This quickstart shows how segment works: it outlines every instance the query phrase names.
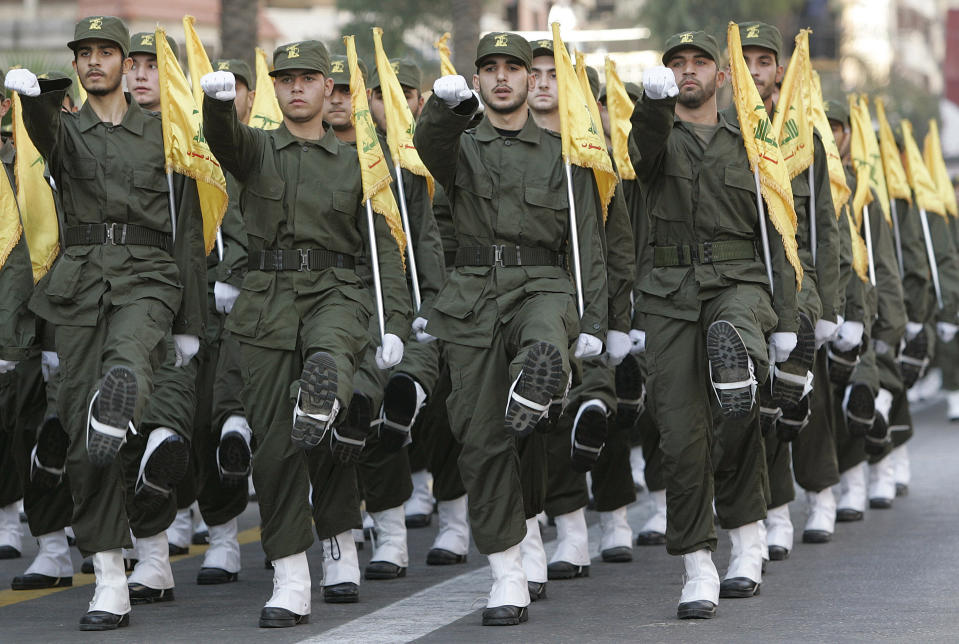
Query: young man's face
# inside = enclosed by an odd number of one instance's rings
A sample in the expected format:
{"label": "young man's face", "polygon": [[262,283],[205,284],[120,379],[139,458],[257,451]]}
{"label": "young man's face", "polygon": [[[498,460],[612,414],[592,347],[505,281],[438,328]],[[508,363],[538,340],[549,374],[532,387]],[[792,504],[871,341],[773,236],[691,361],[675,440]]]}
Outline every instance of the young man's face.
{"label": "young man's face", "polygon": [[324,119],[336,131],[346,131],[354,127],[351,121],[352,108],[351,103],[351,95],[349,86],[344,84],[338,84],[334,86],[331,97],[326,101],[326,105],[324,109]]}
{"label": "young man's face", "polygon": [[484,58],[473,77],[473,84],[485,106],[494,112],[505,114],[511,114],[522,108],[527,100],[529,92],[533,89],[534,78],[520,60],[509,56],[498,55]]}
{"label": "young man's face", "polygon": [[841,157],[845,156],[848,150],[850,131],[839,121],[830,119],[829,121],[838,150]]}
{"label": "young man's face", "polygon": [[558,89],[556,75],[555,61],[553,56],[541,55],[533,59],[531,71],[534,82],[533,87],[530,91],[528,101],[530,108],[537,112],[552,112],[558,109]]}
{"label": "young man's face", "polygon": [[[385,132],[386,130],[385,107],[383,96],[380,86],[369,90],[368,97],[370,106],[371,114],[376,125],[380,129]],[[418,90],[405,85],[401,85],[403,90],[405,99],[415,121],[418,117],[425,101]]]}
{"label": "young man's face", "polygon": [[743,56],[762,100],[767,101],[772,97],[776,89],[776,83],[782,80],[783,68],[778,65],[775,52],[764,47],[752,46],[745,46],[743,50]]}
{"label": "young man's face", "polygon": [[80,42],[77,47],[73,65],[81,84],[88,94],[94,96],[105,96],[120,88],[123,75],[132,67],[132,59],[124,57],[122,51],[119,46],[111,41],[88,39]]}
{"label": "young man's face", "polygon": [[3,93],[0,89],[0,119],[4,118],[8,112],[11,106],[12,102],[10,98],[3,97]]}
{"label": "young man's face", "polygon": [[255,91],[250,89],[243,80],[237,77],[235,86],[236,94],[234,102],[238,120],[244,124],[248,123],[250,116],[255,95]]}
{"label": "young man's face", "polygon": [[326,78],[321,72],[310,70],[284,70],[277,75],[274,81],[274,85],[279,105],[284,116],[294,122],[309,122],[323,113],[325,101],[331,94],[333,90],[333,78]]}
{"label": "young man's face", "polygon": [[146,53],[135,53],[131,55],[132,63],[130,70],[126,72],[127,89],[139,105],[147,110],[156,111],[160,110],[160,98],[159,77],[157,59],[155,55]]}
{"label": "young man's face", "polygon": [[701,50],[694,48],[678,50],[668,60],[667,67],[673,71],[676,83],[679,88],[678,102],[685,107],[693,109],[700,107],[715,95],[717,87],[721,85],[725,77],[725,73],[717,68],[716,62]]}

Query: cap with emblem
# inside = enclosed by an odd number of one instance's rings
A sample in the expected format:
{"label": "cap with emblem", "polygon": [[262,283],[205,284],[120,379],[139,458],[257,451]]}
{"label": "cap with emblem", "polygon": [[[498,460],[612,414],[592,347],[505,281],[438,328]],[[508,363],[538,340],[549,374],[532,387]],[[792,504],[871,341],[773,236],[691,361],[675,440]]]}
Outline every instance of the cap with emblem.
{"label": "cap with emblem", "polygon": [[281,45],[276,48],[273,55],[274,70],[270,72],[270,76],[276,76],[282,71],[295,69],[316,71],[328,76],[330,72],[330,57],[326,47],[322,42],[314,40],[308,40]]}
{"label": "cap with emblem", "polygon": [[130,47],[130,38],[128,29],[121,19],[113,16],[93,16],[81,19],[75,26],[74,39],[67,43],[68,47],[75,51],[81,41],[91,39],[107,40],[117,43],[126,57],[129,53]]}
{"label": "cap with emblem", "polygon": [[255,89],[255,80],[251,68],[247,62],[239,59],[219,59],[212,64],[215,71],[229,71],[245,83],[248,89]]}
{"label": "cap with emblem", "polygon": [[668,65],[669,60],[674,53],[681,50],[691,48],[699,49],[715,61],[718,65],[720,61],[720,48],[715,38],[704,31],[688,31],[675,34],[671,36],[666,40],[665,49],[662,59],[663,65]]}
{"label": "cap with emblem", "polygon": [[543,39],[539,40],[530,40],[529,43],[532,49],[532,57],[534,58],[538,56],[554,56],[553,41],[552,39]]}
{"label": "cap with emblem", "polygon": [[[420,68],[413,62],[407,59],[390,59],[391,66],[401,86],[420,90],[422,83],[422,74]],[[378,70],[374,68],[369,84],[371,89],[380,87],[380,80],[378,74]]]}
{"label": "cap with emblem", "polygon": [[850,126],[848,105],[844,101],[830,100],[824,102],[824,110],[828,120],[832,120],[840,122],[845,126]]}
{"label": "cap with emblem", "polygon": [[533,55],[530,43],[520,35],[509,32],[492,32],[487,34],[479,41],[475,63],[476,67],[479,68],[481,61],[490,56],[503,55],[518,59],[526,68],[530,69]]}
{"label": "cap with emblem", "polygon": [[[141,32],[131,36],[129,54],[142,53],[156,55],[155,32]],[[175,57],[179,58],[179,51],[178,44],[171,36],[167,35],[166,38]]]}
{"label": "cap with emblem", "polygon": [[[642,94],[642,88],[634,82],[625,82],[624,85],[628,96],[635,102]],[[600,92],[597,100],[605,104],[607,97],[607,86],[604,86]]]}
{"label": "cap with emblem", "polygon": [[745,22],[739,24],[741,43],[743,47],[752,46],[762,47],[774,51],[778,60],[782,50],[782,36],[778,28],[767,23],[755,21],[753,22]]}
{"label": "cap with emblem", "polygon": [[[348,65],[348,60],[346,55],[331,55],[330,60],[330,72],[329,76],[334,80],[334,85],[350,85],[350,73]],[[362,60],[358,59],[358,64],[365,81],[366,77],[366,67]]]}

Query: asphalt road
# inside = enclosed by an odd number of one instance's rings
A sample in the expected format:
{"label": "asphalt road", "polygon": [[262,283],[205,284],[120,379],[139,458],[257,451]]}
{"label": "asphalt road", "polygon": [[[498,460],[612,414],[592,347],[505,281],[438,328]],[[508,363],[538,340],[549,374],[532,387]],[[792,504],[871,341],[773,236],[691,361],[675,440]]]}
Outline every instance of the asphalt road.
{"label": "asphalt road", "polygon": [[[310,624],[271,632],[256,628],[260,608],[271,592],[272,572],[265,570],[257,535],[258,508],[252,503],[241,518],[243,570],[238,583],[216,586],[197,586],[194,581],[202,559],[199,546],[174,561],[176,601],[134,608],[130,627],[107,633],[80,633],[76,625],[93,593],[92,575],[75,575],[73,589],[27,593],[0,589],[0,642],[278,642],[317,641],[393,642],[420,639],[433,642],[470,641],[587,642],[626,641],[679,642],[776,641],[794,642],[959,641],[959,550],[956,546],[959,512],[955,491],[959,482],[959,426],[945,422],[942,402],[915,412],[917,435],[910,445],[914,473],[909,496],[897,499],[892,510],[868,510],[864,522],[838,525],[833,543],[818,545],[797,543],[788,561],[770,563],[760,597],[721,601],[717,619],[682,623],[674,618],[681,587],[682,562],[658,547],[636,547],[632,564],[593,563],[590,578],[548,583],[548,598],[531,606],[529,623],[513,628],[483,628],[479,622],[490,580],[485,558],[472,551],[467,564],[447,567],[426,567],[425,557],[436,527],[409,531],[411,565],[405,579],[362,583],[360,604],[329,605],[322,602],[319,546],[310,550],[314,597]],[[37,546],[29,542],[23,559],[0,561],[0,588],[26,567]],[[630,510],[630,522],[637,529],[651,510],[645,494]],[[723,533],[715,560],[722,575],[728,558],[729,541]],[[805,503],[799,499],[791,507],[798,537],[805,517]],[[595,515],[590,514],[592,547],[599,545]],[[360,552],[361,568],[370,557],[370,546]],[[543,539],[554,539],[554,529],[546,528]]]}

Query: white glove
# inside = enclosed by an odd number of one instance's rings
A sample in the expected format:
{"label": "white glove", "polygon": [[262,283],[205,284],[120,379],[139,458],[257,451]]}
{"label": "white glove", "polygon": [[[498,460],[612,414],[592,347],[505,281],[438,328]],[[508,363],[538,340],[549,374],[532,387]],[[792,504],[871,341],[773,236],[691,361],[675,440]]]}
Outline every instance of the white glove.
{"label": "white glove", "polygon": [[5,87],[22,95],[30,97],[37,97],[41,92],[38,82],[37,76],[27,69],[22,68],[20,69],[14,69],[7,72],[4,82]]}
{"label": "white glove", "polygon": [[454,108],[464,101],[469,99],[473,94],[464,77],[459,75],[447,75],[439,78],[434,82],[433,91],[435,95],[446,103],[448,107]]}
{"label": "white glove", "polygon": [[888,353],[891,349],[889,345],[885,342],[879,339],[875,339],[873,342],[873,346],[874,350],[877,355],[884,355]]}
{"label": "white glove", "polygon": [[0,374],[4,374],[9,372],[16,368],[18,361],[11,361],[0,359]]}
{"label": "white glove", "polygon": [[199,340],[198,336],[182,334],[174,334],[173,336],[176,358],[174,367],[185,367],[197,353],[199,349]]}
{"label": "white glove", "polygon": [[945,322],[938,322],[936,326],[937,330],[937,334],[940,340],[945,343],[951,342],[954,338],[959,328],[956,324]]}
{"label": "white glove", "polygon": [[631,342],[631,353],[636,354],[645,352],[646,348],[646,334],[645,330],[633,329],[629,331],[629,335]]}
{"label": "white glove", "polygon": [[907,342],[913,340],[923,329],[923,324],[918,322],[907,322],[905,328],[905,338]]}
{"label": "white glove", "polygon": [[816,348],[818,349],[824,345],[827,342],[833,339],[839,327],[838,323],[829,321],[821,318],[816,324],[815,329],[815,334]]}
{"label": "white glove", "polygon": [[41,351],[41,371],[44,382],[49,382],[52,377],[55,376],[59,369],[60,365],[58,354],[54,351]]}
{"label": "white glove", "polygon": [[771,363],[781,363],[786,361],[797,344],[797,334],[790,332],[773,332],[770,337],[768,344],[769,354]]}
{"label": "white glove", "polygon": [[630,352],[632,347],[632,342],[630,336],[626,333],[614,330],[609,330],[607,335],[606,346],[606,363],[610,366],[618,366]]}
{"label": "white glove", "polygon": [[835,340],[833,340],[833,344],[836,349],[842,352],[847,352],[861,345],[864,331],[864,326],[862,322],[854,321],[844,321],[839,327]]}
{"label": "white glove", "polygon": [[206,95],[217,100],[226,102],[234,100],[236,96],[236,83],[234,73],[227,71],[216,71],[204,75],[200,80],[201,87]]}
{"label": "white glove", "polygon": [[404,348],[402,340],[394,334],[386,333],[382,339],[381,345],[377,348],[375,358],[378,368],[382,370],[390,368],[401,362],[404,352]]}
{"label": "white glove", "polygon": [[676,97],[679,93],[679,89],[677,85],[673,71],[663,66],[658,66],[645,69],[643,73],[643,87],[646,95],[655,100],[663,99],[669,97]]}
{"label": "white glove", "polygon": [[240,289],[232,285],[218,281],[214,283],[214,293],[215,307],[218,313],[229,314],[231,311],[241,291]]}
{"label": "white glove", "polygon": [[602,341],[594,336],[584,333],[580,333],[575,347],[574,356],[577,358],[587,358],[597,356],[601,354],[603,345]]}
{"label": "white glove", "polygon": [[425,329],[428,323],[428,320],[422,317],[416,317],[412,324],[412,331],[414,332],[417,342],[422,343],[428,343],[436,340],[436,337],[425,331]]}

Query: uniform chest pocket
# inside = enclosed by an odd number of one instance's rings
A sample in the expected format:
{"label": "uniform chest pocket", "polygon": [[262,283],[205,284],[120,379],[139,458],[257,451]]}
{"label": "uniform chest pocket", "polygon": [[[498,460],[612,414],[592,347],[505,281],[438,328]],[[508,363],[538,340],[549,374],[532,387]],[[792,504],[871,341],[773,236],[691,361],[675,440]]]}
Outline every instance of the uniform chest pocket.
{"label": "uniform chest pocket", "polygon": [[93,157],[74,155],[64,157],[63,166],[67,181],[63,182],[64,185],[58,185],[64,205],[68,212],[67,214],[76,216],[96,206],[99,201],[96,188],[97,161]]}
{"label": "uniform chest pocket", "polygon": [[486,174],[482,173],[458,172],[454,182],[457,189],[461,189],[479,197],[486,199],[492,199],[493,195],[492,179]]}
{"label": "uniform chest pocket", "polygon": [[169,187],[167,177],[160,168],[148,168],[140,169],[134,168],[132,177],[134,190],[136,194],[136,200],[144,213],[162,212],[169,208]]}
{"label": "uniform chest pocket", "polygon": [[271,177],[259,176],[247,183],[241,199],[241,206],[243,213],[245,226],[248,234],[270,243],[274,240],[279,223],[285,215],[283,205],[283,198],[285,191],[285,182],[278,177]]}
{"label": "uniform chest pocket", "polygon": [[665,159],[663,170],[665,177],[664,187],[655,204],[650,210],[651,214],[656,218],[668,221],[683,222],[689,222],[691,206],[689,201],[692,191],[693,172],[689,160],[680,154],[668,154]]}
{"label": "uniform chest pocket", "polygon": [[727,166],[724,170],[724,183],[727,190],[731,191],[730,200],[732,206],[718,222],[718,227],[723,230],[735,233],[740,236],[753,233],[757,226],[756,191],[756,182],[755,175],[746,168],[735,166]]}
{"label": "uniform chest pocket", "polygon": [[357,211],[361,197],[359,193],[347,191],[332,191],[332,206],[333,210],[340,214],[346,214],[352,217]]}

